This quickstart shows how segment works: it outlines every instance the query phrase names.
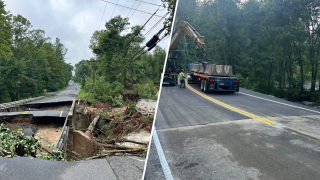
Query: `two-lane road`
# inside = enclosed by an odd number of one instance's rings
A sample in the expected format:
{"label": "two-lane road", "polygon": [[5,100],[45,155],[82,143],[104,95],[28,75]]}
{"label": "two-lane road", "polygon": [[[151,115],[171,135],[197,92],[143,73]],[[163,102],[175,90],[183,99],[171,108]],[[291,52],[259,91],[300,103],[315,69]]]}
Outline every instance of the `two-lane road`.
{"label": "two-lane road", "polygon": [[294,179],[320,179],[320,110],[299,104],[285,101],[280,99],[241,88],[239,93],[230,94],[220,93],[212,93],[206,94],[200,91],[199,84],[189,84],[185,89],[181,89],[177,86],[163,86],[161,92],[155,123],[157,139],[153,136],[144,179],[161,179],[173,177],[175,179]]}
{"label": "two-lane road", "polygon": [[68,84],[68,88],[60,92],[55,94],[55,96],[49,97],[41,100],[26,104],[24,105],[42,104],[54,103],[67,102],[71,101],[75,99],[77,99],[76,98],[80,91],[80,86],[74,82],[70,80]]}

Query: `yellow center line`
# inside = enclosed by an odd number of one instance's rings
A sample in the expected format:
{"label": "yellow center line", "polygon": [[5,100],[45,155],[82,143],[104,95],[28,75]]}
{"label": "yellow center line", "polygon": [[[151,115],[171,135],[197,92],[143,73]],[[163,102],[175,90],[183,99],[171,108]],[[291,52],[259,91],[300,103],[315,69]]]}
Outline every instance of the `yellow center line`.
{"label": "yellow center line", "polygon": [[51,101],[50,102],[50,103],[59,99],[65,96],[62,96],[58,98]]}
{"label": "yellow center line", "polygon": [[30,111],[25,111],[21,114],[25,114],[29,112]]}
{"label": "yellow center line", "polygon": [[261,117],[255,115],[245,111],[239,109],[232,106],[226,104],[222,102],[212,98],[198,91],[193,88],[186,82],[186,86],[191,90],[197,94],[213,102],[226,108],[241,114],[246,116],[257,120],[265,123],[270,125],[273,124],[277,124],[277,123]]}

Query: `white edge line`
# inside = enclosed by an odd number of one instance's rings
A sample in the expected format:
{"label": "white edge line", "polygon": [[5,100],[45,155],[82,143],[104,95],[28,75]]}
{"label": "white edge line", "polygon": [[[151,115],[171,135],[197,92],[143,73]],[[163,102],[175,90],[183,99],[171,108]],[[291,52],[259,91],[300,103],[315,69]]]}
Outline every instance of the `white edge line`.
{"label": "white edge line", "polygon": [[[142,180],[144,179],[145,174],[147,165],[147,161],[149,157],[151,142],[154,132],[155,130],[156,132],[155,126],[155,122],[158,109],[159,102],[161,94],[162,86],[163,82],[163,78],[165,71],[166,64],[167,62],[167,58],[169,53],[169,49],[171,41],[171,39],[173,31],[174,24],[176,16],[176,14],[178,6],[179,0],[177,0],[176,5],[175,11],[173,19],[172,27],[172,31],[170,33],[170,37],[168,42],[167,51],[165,59],[165,61],[162,74],[160,81],[160,87],[158,99],[156,108],[152,127],[151,135],[149,141],[148,151],[147,153],[146,160],[142,177]],[[167,164],[170,174],[172,180],[173,178],[171,174],[170,168],[169,168],[168,164]],[[160,141],[159,144],[161,147]],[[165,161],[166,163],[166,159],[164,159]],[[163,165],[162,167],[164,171]],[[164,173],[166,173],[165,170]],[[159,151],[158,154],[159,156]],[[165,158],[164,155],[163,157]],[[167,176],[166,177],[168,180]],[[162,148],[161,149],[162,151]],[[159,157],[160,159],[160,156]],[[162,165],[162,162],[161,164]]]}
{"label": "white edge line", "polygon": [[61,114],[62,116],[63,111],[61,111],[60,116],[61,118]]}
{"label": "white edge line", "polygon": [[[173,176],[172,176],[170,168],[165,157],[165,155],[162,148],[161,144],[158,137],[157,132],[158,131],[154,130],[152,135],[156,148],[156,149],[158,153],[159,158],[164,174],[167,180],[173,180]],[[154,127],[153,127],[154,129],[156,128]]]}
{"label": "white edge line", "polygon": [[252,95],[241,92],[238,92],[245,95],[254,97],[260,99],[261,99],[272,102],[288,106],[293,107],[300,109],[301,109],[313,112],[318,113],[320,114],[320,112],[318,111],[308,109],[292,105],[284,103],[282,103],[280,102],[267,99]]}

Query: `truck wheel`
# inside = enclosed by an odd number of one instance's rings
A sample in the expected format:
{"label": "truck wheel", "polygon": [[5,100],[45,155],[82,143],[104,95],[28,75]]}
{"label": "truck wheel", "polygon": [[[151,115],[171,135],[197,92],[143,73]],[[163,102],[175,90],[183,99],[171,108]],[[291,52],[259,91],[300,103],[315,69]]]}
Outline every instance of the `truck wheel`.
{"label": "truck wheel", "polygon": [[204,92],[207,93],[208,93],[208,88],[209,90],[208,86],[208,83],[206,79],[204,82]]}
{"label": "truck wheel", "polygon": [[204,80],[201,80],[201,91],[204,91]]}

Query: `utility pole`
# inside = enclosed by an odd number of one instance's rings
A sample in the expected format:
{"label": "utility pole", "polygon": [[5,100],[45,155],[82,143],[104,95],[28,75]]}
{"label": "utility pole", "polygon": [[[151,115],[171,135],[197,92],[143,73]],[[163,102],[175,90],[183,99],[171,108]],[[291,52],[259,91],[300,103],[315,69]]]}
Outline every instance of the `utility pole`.
{"label": "utility pole", "polygon": [[86,101],[85,101],[83,106],[81,110],[81,112],[83,112],[86,106],[88,99],[89,99],[95,84],[95,67],[94,63],[96,62],[100,62],[100,60],[89,60],[91,61],[87,60],[88,62],[92,62],[93,64],[92,69],[93,67],[93,83],[88,95]]}

